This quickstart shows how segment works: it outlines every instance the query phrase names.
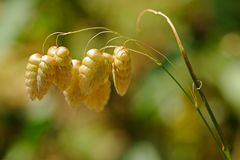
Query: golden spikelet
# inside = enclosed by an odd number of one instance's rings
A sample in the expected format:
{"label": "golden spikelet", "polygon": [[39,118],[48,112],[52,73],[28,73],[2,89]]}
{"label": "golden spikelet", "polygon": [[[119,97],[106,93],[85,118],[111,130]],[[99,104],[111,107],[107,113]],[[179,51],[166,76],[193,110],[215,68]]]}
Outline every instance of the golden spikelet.
{"label": "golden spikelet", "polygon": [[130,54],[129,54],[127,49],[121,46],[115,48],[113,58],[114,58],[113,65],[113,69],[112,71],[114,84],[117,92],[119,95],[123,96],[126,92],[129,86],[131,79],[131,63]]}
{"label": "golden spikelet", "polygon": [[43,57],[42,55],[41,61],[39,65],[38,73],[37,78],[38,97],[38,99],[42,99],[42,98],[47,92],[50,86],[54,80],[55,76],[55,63],[56,63],[54,58],[48,55],[44,55]]}
{"label": "golden spikelet", "polygon": [[82,63],[78,60],[72,60],[73,67],[72,68],[72,76],[70,84],[67,89],[63,92],[66,100],[70,106],[79,106],[81,102],[84,98],[84,96],[79,86],[79,68],[81,64]]}
{"label": "golden spikelet", "polygon": [[105,106],[108,102],[110,96],[111,88],[110,89],[111,85],[111,84],[109,80],[106,80],[103,84],[99,86],[99,88],[95,90],[90,94],[88,95],[84,101],[84,103],[90,110],[94,110],[98,112],[103,111]]}
{"label": "golden spikelet", "polygon": [[48,55],[54,57],[58,48],[57,46],[52,46],[48,49],[47,53]]}
{"label": "golden spikelet", "polygon": [[41,54],[37,53],[36,53],[32,55],[31,55],[29,59],[26,67],[25,78],[25,83],[27,91],[28,94],[31,100],[36,100],[34,99],[38,98],[37,80],[37,78],[39,65],[41,61]]}
{"label": "golden spikelet", "polygon": [[55,67],[56,73],[54,84],[62,91],[64,91],[68,86],[71,80],[71,72],[72,66],[70,54],[68,49],[67,48],[62,46],[57,48],[56,46],[53,46],[49,48],[47,54],[55,58],[56,64],[56,69]]}
{"label": "golden spikelet", "polygon": [[79,78],[80,82],[79,85],[83,92],[87,95],[91,93],[91,92],[95,90],[102,84],[106,81],[109,75],[108,68],[109,70],[109,63],[108,61],[99,50],[95,49],[90,49],[92,50],[89,50],[84,58],[83,57],[82,63],[79,69]]}

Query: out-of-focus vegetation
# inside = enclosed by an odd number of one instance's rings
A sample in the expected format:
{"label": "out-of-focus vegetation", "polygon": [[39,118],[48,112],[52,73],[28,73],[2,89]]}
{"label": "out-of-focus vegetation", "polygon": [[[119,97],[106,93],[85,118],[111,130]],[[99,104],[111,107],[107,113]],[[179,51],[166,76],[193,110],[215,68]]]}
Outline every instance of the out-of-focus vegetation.
{"label": "out-of-focus vegetation", "polygon": [[[124,0],[64,0],[1,0],[0,6],[0,126],[0,159],[9,160],[30,160],[34,159],[55,160],[160,160],[187,160],[220,159],[220,155],[212,138],[196,112],[182,92],[167,74],[145,57],[133,54],[132,58],[133,66],[133,78],[128,93],[123,97],[118,96],[112,86],[111,99],[104,112],[96,113],[88,110],[82,106],[77,109],[68,107],[62,95],[54,87],[42,101],[31,102],[26,94],[24,83],[25,66],[30,55],[35,52],[41,52],[42,43],[48,34],[58,31],[70,31],[92,26],[105,26],[126,35],[138,38],[148,43],[165,54],[173,62],[175,67],[168,67],[181,82],[187,90],[191,89],[191,82],[183,62],[179,55],[174,38],[167,24],[159,17],[152,15],[143,16],[142,32],[137,34],[135,30],[135,24],[137,16],[143,9],[150,8],[162,11],[170,17],[178,30],[195,69],[203,83],[203,88],[218,120],[223,130],[224,135],[229,144],[234,160],[240,159],[240,34],[240,0],[225,0],[140,0],[136,1]],[[87,42],[97,31],[89,31],[78,34],[61,37],[59,42],[69,48],[74,58],[82,59],[84,49]],[[101,48],[106,41],[112,37],[111,35],[103,35],[96,39],[89,47]],[[48,47],[55,43],[53,38],[45,45]]]}

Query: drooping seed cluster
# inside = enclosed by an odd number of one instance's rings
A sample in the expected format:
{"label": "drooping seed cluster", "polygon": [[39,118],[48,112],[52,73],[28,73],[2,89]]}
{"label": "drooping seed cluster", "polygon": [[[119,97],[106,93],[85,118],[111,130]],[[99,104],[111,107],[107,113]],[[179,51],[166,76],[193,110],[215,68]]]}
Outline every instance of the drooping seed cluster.
{"label": "drooping seed cluster", "polygon": [[114,56],[113,69],[112,71],[114,83],[117,93],[122,96],[125,94],[129,86],[130,81],[131,77],[131,62],[130,57],[127,50],[123,47],[116,47],[114,51]]}
{"label": "drooping seed cluster", "polygon": [[90,109],[97,111],[102,111],[110,98],[111,87],[111,83],[109,79],[112,71],[114,85],[118,94],[122,96],[126,93],[131,79],[131,64],[130,55],[127,49],[121,46],[115,48],[113,55],[106,53],[102,53],[97,49],[90,49],[86,54],[82,61],[71,58],[69,50],[65,47],[61,46],[60,47],[52,46],[48,50],[46,55],[36,53],[30,56],[27,64],[25,76],[25,83],[29,97],[32,101],[36,99],[41,100],[47,92],[51,85],[56,86],[63,94],[66,100],[70,106],[78,106],[82,103]]}

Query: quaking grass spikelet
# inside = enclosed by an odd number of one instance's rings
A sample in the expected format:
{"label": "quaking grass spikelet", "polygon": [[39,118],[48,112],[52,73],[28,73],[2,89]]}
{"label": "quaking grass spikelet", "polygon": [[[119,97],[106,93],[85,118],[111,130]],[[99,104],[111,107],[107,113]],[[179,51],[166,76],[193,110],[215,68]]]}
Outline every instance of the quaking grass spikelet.
{"label": "quaking grass spikelet", "polygon": [[112,71],[114,83],[117,93],[122,96],[125,95],[125,94],[128,89],[131,79],[131,62],[130,55],[127,49],[122,46],[120,46],[115,48],[113,58],[114,58],[113,65],[113,69]]}
{"label": "quaking grass spikelet", "polygon": [[100,85],[104,83],[108,77],[109,76],[108,71],[109,67],[109,63],[108,61],[102,54],[99,50],[95,49],[90,49],[92,50],[89,50],[84,58],[83,57],[82,63],[79,69],[79,81],[80,81],[79,85],[82,90],[86,95],[91,94],[91,92],[97,89]]}
{"label": "quaking grass spikelet", "polygon": [[31,55],[29,59],[26,67],[25,78],[25,83],[27,91],[28,94],[31,100],[34,100],[39,97],[38,96],[37,79],[39,65],[41,61],[41,54],[37,53],[36,53],[32,55]]}
{"label": "quaking grass spikelet", "polygon": [[47,92],[49,88],[53,82],[55,77],[55,65],[56,63],[54,58],[48,55],[44,55],[43,57],[42,55],[41,61],[39,65],[39,67],[37,77],[37,81],[38,95],[38,99],[42,99],[42,98]]}
{"label": "quaking grass spikelet", "polygon": [[74,106],[79,106],[81,102],[85,97],[81,90],[79,86],[79,68],[81,64],[82,63],[78,60],[73,59],[72,62],[73,65],[71,73],[72,73],[72,77],[69,85],[67,89],[63,92],[66,100],[70,106],[76,107]]}
{"label": "quaking grass spikelet", "polygon": [[94,110],[98,112],[103,111],[105,106],[108,102],[110,96],[111,88],[111,84],[109,80],[106,80],[104,83],[99,86],[99,88],[93,91],[92,92],[92,93],[88,95],[84,101],[84,103],[90,110]]}
{"label": "quaking grass spikelet", "polygon": [[61,46],[57,48],[56,46],[51,46],[48,51],[48,55],[52,56],[55,58],[56,64],[56,69],[55,67],[56,74],[54,84],[62,91],[64,91],[67,87],[69,84],[71,80],[71,72],[72,66],[70,54],[69,50],[65,47]]}
{"label": "quaking grass spikelet", "polygon": [[50,56],[55,57],[56,52],[58,48],[57,46],[52,46],[48,49],[47,54]]}

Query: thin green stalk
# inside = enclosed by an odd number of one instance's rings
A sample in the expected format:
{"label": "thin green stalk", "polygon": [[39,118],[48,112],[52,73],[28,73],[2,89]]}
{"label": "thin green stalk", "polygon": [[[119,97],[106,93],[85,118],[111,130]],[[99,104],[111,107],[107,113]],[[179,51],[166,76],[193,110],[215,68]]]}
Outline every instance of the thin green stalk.
{"label": "thin green stalk", "polygon": [[[158,66],[162,67],[162,68],[174,81],[180,88],[184,93],[186,96],[195,107],[198,113],[206,126],[210,132],[210,133],[214,139],[216,144],[217,144],[218,148],[218,149],[222,154],[221,149],[219,146],[219,143],[217,138],[209,125],[207,121],[203,115],[200,109],[199,108],[198,104],[188,93],[175,77],[174,77],[162,63],[158,61],[150,55],[147,54],[139,51],[128,48],[128,50],[136,53],[141,54],[148,57],[149,58],[155,62]],[[163,54],[158,52],[158,51],[151,47],[150,48],[150,49],[160,54],[160,55],[164,55]],[[172,66],[172,64],[169,59],[168,61],[168,63],[169,61]],[[130,39],[128,40],[132,40],[134,39]],[[135,39],[134,41],[136,41]],[[149,46],[148,47],[149,49]]]}
{"label": "thin green stalk", "polygon": [[84,52],[85,53],[86,53],[89,45],[92,41],[94,39],[98,36],[102,34],[110,33],[113,34],[117,34],[115,33],[117,32],[108,30],[106,31],[102,31],[98,33],[89,39],[85,47]]}
{"label": "thin green stalk", "polygon": [[223,153],[225,158],[229,160],[231,160],[231,155],[230,157],[229,151],[224,140],[222,132],[220,127],[211,108],[205,95],[200,86],[199,81],[199,80],[196,75],[191,64],[184,48],[182,44],[179,36],[173,24],[169,18],[164,14],[161,12],[156,11],[151,9],[147,9],[143,11],[142,11],[139,16],[137,22],[137,28],[139,31],[139,26],[141,18],[146,12],[149,12],[164,17],[170,26],[172,30],[178,45],[180,52],[181,55],[186,65],[193,82],[198,89],[197,90],[201,98],[201,99],[205,106],[212,122],[217,132],[219,139],[221,143],[221,150]]}
{"label": "thin green stalk", "polygon": [[[199,108],[198,103],[193,100],[192,98],[183,87],[174,76],[170,73],[166,67],[162,65],[163,66],[161,66],[164,71],[169,75],[180,88],[183,91],[186,96],[195,107],[198,113],[206,126],[210,132],[210,133],[214,139],[217,145],[218,146],[219,146],[218,143],[219,143],[217,139],[207,121],[204,117],[200,109]],[[221,150],[220,146],[219,149]]]}
{"label": "thin green stalk", "polygon": [[58,38],[61,36],[73,34],[79,33],[84,31],[93,30],[103,30],[110,31],[108,28],[104,27],[89,27],[91,28],[86,28],[82,29],[69,32],[55,32],[48,35],[45,39],[42,46],[42,50],[43,54],[45,52],[44,48],[45,50],[45,45],[48,39],[54,35],[57,35],[56,40],[56,46],[58,46]]}
{"label": "thin green stalk", "polygon": [[180,88],[184,93],[193,105],[195,105],[196,104],[192,98],[183,87],[178,81],[167,69],[163,64],[162,66],[161,66],[164,71],[169,75]]}

